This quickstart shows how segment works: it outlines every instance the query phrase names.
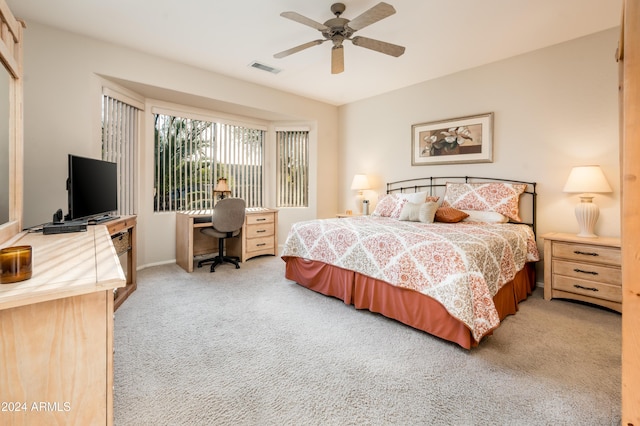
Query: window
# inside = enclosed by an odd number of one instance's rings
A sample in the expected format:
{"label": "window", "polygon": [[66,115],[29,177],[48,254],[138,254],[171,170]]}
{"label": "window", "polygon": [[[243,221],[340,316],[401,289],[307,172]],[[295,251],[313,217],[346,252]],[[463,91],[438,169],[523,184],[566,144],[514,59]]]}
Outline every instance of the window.
{"label": "window", "polygon": [[308,207],[308,194],[309,178],[308,174],[309,164],[308,152],[309,138],[309,130],[276,130],[277,156],[277,207]]}
{"label": "window", "polygon": [[249,127],[211,121],[200,120],[159,113],[154,115],[155,175],[154,182],[154,211],[179,211],[211,208],[214,204],[213,189],[218,178],[225,177],[232,191],[231,196],[245,199],[247,207],[261,207],[263,202],[263,166],[265,130]]}
{"label": "window", "polygon": [[[118,214],[123,215],[136,214],[136,167],[137,161],[136,152],[139,130],[139,113],[141,109],[117,98],[117,94],[104,88],[102,98],[102,159],[108,161],[117,163],[118,171]],[[129,103],[138,103],[134,101]]]}

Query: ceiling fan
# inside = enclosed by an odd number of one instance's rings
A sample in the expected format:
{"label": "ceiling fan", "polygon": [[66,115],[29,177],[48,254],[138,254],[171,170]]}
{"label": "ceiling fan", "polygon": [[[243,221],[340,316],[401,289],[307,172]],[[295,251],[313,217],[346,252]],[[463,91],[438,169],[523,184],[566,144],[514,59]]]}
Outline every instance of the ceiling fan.
{"label": "ceiling fan", "polygon": [[331,6],[331,11],[336,17],[328,20],[323,24],[292,11],[280,13],[281,16],[316,29],[320,31],[324,38],[311,41],[275,54],[274,58],[283,58],[292,54],[328,41],[333,43],[331,59],[331,74],[337,74],[344,71],[344,53],[343,44],[344,40],[349,40],[355,45],[396,57],[400,56],[405,52],[405,47],[374,39],[358,36],[352,37],[355,32],[380,20],[392,15],[396,12],[392,5],[381,2],[351,20],[340,17],[347,7],[342,3],[336,3]]}

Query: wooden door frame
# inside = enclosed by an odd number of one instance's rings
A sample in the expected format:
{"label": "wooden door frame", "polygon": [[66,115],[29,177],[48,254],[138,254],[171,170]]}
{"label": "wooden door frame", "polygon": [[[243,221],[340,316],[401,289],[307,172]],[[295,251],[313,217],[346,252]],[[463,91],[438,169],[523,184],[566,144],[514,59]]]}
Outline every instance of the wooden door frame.
{"label": "wooden door frame", "polygon": [[640,0],[625,0],[623,4],[623,13],[620,42],[617,55],[620,66],[620,72],[621,172],[622,191],[621,218],[623,298],[622,321],[622,425],[640,425],[640,280],[636,277],[640,276],[640,182],[640,77]]}

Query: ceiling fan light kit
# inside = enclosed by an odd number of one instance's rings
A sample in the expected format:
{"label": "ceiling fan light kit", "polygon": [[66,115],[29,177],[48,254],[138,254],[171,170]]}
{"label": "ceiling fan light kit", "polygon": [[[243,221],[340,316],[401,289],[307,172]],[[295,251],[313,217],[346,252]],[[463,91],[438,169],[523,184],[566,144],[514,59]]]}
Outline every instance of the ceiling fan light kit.
{"label": "ceiling fan light kit", "polygon": [[356,46],[362,47],[395,57],[401,56],[405,52],[405,47],[382,41],[360,36],[352,37],[355,32],[372,24],[392,15],[396,12],[393,6],[384,2],[380,2],[352,20],[340,17],[347,7],[342,3],[336,3],[331,6],[331,12],[336,16],[322,24],[295,12],[290,11],[281,13],[281,16],[311,27],[321,32],[324,38],[305,43],[275,54],[274,58],[282,58],[328,41],[333,43],[331,55],[331,74],[337,74],[344,71],[344,51],[343,44],[344,40],[349,40]]}

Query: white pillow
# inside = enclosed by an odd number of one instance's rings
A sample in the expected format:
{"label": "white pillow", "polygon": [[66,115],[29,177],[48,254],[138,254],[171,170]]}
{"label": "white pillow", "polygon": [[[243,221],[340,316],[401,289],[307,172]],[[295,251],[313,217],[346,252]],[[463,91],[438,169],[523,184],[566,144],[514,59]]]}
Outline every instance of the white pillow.
{"label": "white pillow", "polygon": [[469,222],[492,223],[505,223],[509,221],[509,218],[499,213],[491,211],[469,210],[461,210],[469,215],[469,216],[464,219],[463,218],[463,222]]}
{"label": "white pillow", "polygon": [[419,215],[420,222],[427,223],[433,223],[434,221],[435,214],[439,206],[437,202],[430,201],[421,205]]}
{"label": "white pillow", "polygon": [[403,207],[398,220],[405,221],[411,221],[415,222],[420,221],[419,216],[421,204],[416,203],[406,202]]}
{"label": "white pillow", "polygon": [[406,198],[409,203],[421,204],[426,202],[426,198],[428,194],[427,192],[418,192],[416,193],[399,193],[398,195],[401,197]]}
{"label": "white pillow", "polygon": [[438,206],[437,202],[415,203],[407,202],[403,207],[398,220],[404,221],[408,221],[428,223],[433,223],[436,210],[437,210]]}

